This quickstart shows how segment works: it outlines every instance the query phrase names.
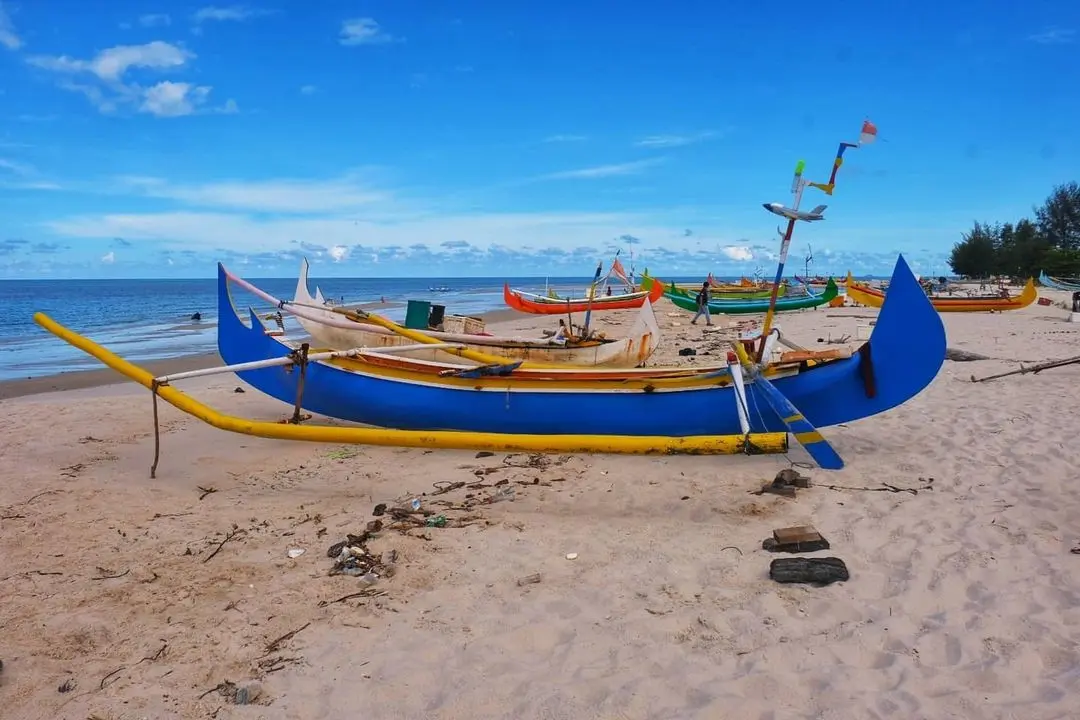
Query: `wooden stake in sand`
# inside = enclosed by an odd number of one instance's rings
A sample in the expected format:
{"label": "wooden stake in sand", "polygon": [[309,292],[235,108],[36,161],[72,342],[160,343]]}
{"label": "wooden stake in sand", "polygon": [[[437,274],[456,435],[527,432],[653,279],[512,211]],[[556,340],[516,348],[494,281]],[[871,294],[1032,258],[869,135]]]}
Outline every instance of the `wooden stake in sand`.
{"label": "wooden stake in sand", "polygon": [[1074,364],[1080,364],[1080,355],[1075,357],[1054,361],[1050,361],[1027,367],[1022,367],[1019,369],[977,379],[973,374],[971,377],[971,382],[983,382],[1013,375],[1030,373],[1034,374],[1043,370],[1056,368]]}

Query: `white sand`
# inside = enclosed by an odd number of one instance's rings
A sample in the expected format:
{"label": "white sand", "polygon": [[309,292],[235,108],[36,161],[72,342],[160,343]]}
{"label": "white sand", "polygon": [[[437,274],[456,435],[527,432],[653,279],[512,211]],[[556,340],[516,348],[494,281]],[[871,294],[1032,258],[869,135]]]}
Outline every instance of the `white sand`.
{"label": "white sand", "polygon": [[[430,491],[436,481],[477,481],[473,468],[504,466],[503,455],[476,460],[474,453],[319,446],[266,441],[218,432],[164,406],[163,457],[156,481],[147,479],[153,448],[148,391],[127,384],[6,400],[0,420],[0,628],[0,716],[6,718],[700,718],[741,720],[1007,718],[1037,720],[1080,717],[1080,560],[1080,508],[1073,471],[1080,415],[1080,366],[973,385],[968,378],[1010,369],[1016,362],[1080,355],[1080,324],[1066,324],[1061,308],[1035,306],[1005,314],[945,314],[951,345],[999,359],[946,365],[930,389],[898,410],[825,432],[849,465],[842,472],[806,471],[817,485],[792,499],[748,494],[789,464],[785,457],[556,457],[544,468],[505,467],[481,478],[486,484],[508,477],[516,499],[482,507],[483,522],[459,528],[383,533],[370,547],[400,552],[397,573],[375,585],[386,595],[318,606],[362,588],[356,577],[328,576],[327,546],[366,525],[375,504]],[[813,523],[829,540],[851,571],[851,581],[820,588],[772,583],[761,542],[774,528]],[[183,385],[197,396],[235,414],[276,419],[290,410],[224,376]],[[781,316],[786,335],[813,348],[817,337],[855,335],[856,319],[827,316],[876,311],[844,309]],[[210,688],[261,679],[264,694],[250,708],[232,705]],[[664,356],[703,333],[680,314]],[[491,492],[486,488],[423,499],[426,505]],[[267,657],[268,642],[311,623]],[[924,488],[898,494],[825,487]],[[204,562],[232,526],[244,531]],[[662,302],[657,313],[668,326],[672,307]],[[521,586],[516,581],[535,572],[542,582]],[[200,501],[198,486],[217,488]],[[289,547],[307,551],[289,560]]]}

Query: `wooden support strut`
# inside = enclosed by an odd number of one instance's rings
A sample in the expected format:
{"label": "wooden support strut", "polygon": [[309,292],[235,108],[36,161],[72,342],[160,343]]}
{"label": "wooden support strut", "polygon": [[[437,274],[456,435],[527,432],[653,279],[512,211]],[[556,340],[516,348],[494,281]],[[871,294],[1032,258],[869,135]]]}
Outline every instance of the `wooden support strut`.
{"label": "wooden support strut", "polygon": [[306,370],[308,363],[309,343],[302,343],[298,351],[294,351],[294,356],[295,364],[299,366],[299,373],[296,396],[293,415],[290,421],[293,424],[299,424],[301,420],[301,410],[306,374]]}
{"label": "wooden support strut", "polygon": [[871,346],[868,342],[859,347],[858,353],[860,357],[859,369],[862,377],[865,391],[868,398],[874,398],[876,395],[876,383],[872,360]]}
{"label": "wooden support strut", "polygon": [[150,479],[156,479],[156,470],[159,462],[160,452],[159,418],[158,411],[158,389],[161,383],[155,378],[151,384],[153,411],[154,435],[154,456],[152,465],[150,471]]}

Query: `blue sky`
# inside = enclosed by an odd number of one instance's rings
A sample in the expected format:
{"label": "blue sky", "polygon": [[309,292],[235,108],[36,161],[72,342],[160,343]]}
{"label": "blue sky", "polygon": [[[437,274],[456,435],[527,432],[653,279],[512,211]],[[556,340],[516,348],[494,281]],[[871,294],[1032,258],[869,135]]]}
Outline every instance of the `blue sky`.
{"label": "blue sky", "polygon": [[848,5],[781,2],[730,9],[725,3],[542,3],[327,0],[311,3],[265,0],[242,5],[142,1],[0,0],[0,277],[206,277],[219,259],[250,276],[293,276],[304,253],[318,276],[587,275],[618,246],[658,274],[735,273],[775,269],[777,221],[760,204],[788,200],[793,164],[805,158],[808,179],[826,181],[839,140],[856,141],[864,117],[878,125],[878,142],[847,153],[833,198],[808,189],[803,206],[828,203],[827,221],[798,228],[789,262],[798,267],[810,242],[818,271],[888,273],[901,250],[918,272],[943,272],[948,251],[974,220],[1013,220],[1030,212],[1057,183],[1077,179],[1080,151],[1074,124],[1080,113],[1080,7],[1057,0]]}

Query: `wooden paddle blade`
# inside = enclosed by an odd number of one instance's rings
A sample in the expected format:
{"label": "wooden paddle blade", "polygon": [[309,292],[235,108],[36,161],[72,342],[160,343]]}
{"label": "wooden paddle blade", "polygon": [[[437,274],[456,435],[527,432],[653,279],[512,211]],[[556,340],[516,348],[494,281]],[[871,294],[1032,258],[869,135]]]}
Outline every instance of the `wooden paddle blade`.
{"label": "wooden paddle blade", "polygon": [[837,470],[844,468],[844,461],[820,433],[780,391],[759,373],[755,373],[754,384],[762,390],[768,403],[780,417],[796,440],[802,445],[822,469]]}

